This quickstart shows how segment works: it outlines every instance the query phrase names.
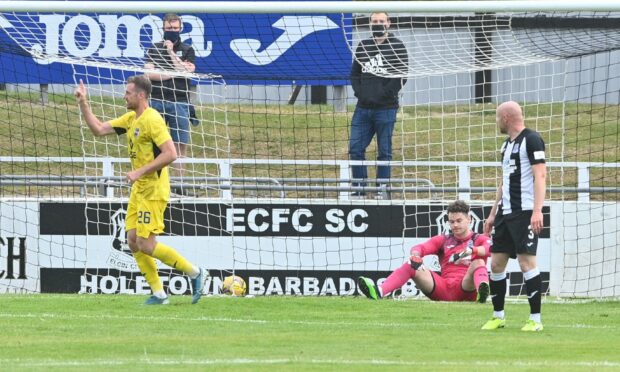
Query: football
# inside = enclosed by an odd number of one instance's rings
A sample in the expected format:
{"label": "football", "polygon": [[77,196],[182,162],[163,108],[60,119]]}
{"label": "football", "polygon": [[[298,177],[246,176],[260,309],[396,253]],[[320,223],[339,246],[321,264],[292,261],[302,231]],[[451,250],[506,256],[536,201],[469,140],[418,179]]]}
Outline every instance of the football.
{"label": "football", "polygon": [[244,279],[240,277],[235,275],[230,275],[232,276],[227,276],[224,280],[222,284],[222,293],[234,296],[238,296],[240,297],[245,295],[247,288],[246,283]]}

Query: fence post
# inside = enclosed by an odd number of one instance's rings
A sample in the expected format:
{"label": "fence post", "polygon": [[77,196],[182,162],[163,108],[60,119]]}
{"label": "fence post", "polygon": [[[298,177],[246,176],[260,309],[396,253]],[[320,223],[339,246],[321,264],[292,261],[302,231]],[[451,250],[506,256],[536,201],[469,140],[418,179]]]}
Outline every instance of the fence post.
{"label": "fence post", "polygon": [[49,85],[47,84],[40,84],[40,88],[41,102],[42,105],[47,105],[49,102],[49,97],[48,93],[49,89]]}
{"label": "fence post", "polygon": [[347,103],[346,96],[346,87],[341,85],[336,85],[338,86],[333,86],[333,106],[334,112],[342,113],[345,112],[347,108],[346,103]]}
{"label": "fence post", "polygon": [[[471,184],[470,173],[470,169],[468,165],[462,164],[458,166],[458,184],[459,188],[470,188]],[[471,197],[470,192],[459,192],[459,199],[465,201],[469,201]]]}
{"label": "fence post", "polygon": [[[340,178],[343,179],[349,179],[350,177],[350,165],[348,161],[340,161],[338,162]],[[347,191],[340,191],[339,195],[339,199],[342,200],[348,200],[349,198],[350,193]],[[350,184],[346,182],[341,182],[339,186],[344,187],[350,186]]]}
{"label": "fence post", "polygon": [[[112,159],[110,158],[105,158],[103,159],[102,160],[102,175],[105,177],[113,177],[114,173],[113,170]],[[100,194],[102,194],[108,197],[114,197],[115,188],[113,187],[107,187],[104,183],[102,186],[102,190],[100,190]],[[105,179],[104,182],[108,182]]]}
{"label": "fence post", "polygon": [[[578,183],[577,188],[590,188],[589,181],[589,167],[586,165],[578,165]],[[578,192],[578,201],[583,202],[589,202],[590,198],[590,193],[586,192]]]}
{"label": "fence post", "polygon": [[[219,162],[220,179],[230,179],[232,176],[232,165],[228,160],[223,160]],[[226,185],[230,186],[230,188],[222,190],[221,194],[223,199],[232,200],[232,182],[228,181],[221,181],[222,186]]]}

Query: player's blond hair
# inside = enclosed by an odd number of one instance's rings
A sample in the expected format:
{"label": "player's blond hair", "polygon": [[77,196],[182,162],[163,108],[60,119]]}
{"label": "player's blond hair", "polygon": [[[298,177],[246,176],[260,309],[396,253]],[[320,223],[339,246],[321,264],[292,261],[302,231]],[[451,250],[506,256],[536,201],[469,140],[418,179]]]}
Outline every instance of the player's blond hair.
{"label": "player's blond hair", "polygon": [[152,87],[152,85],[150,79],[144,75],[136,75],[129,77],[127,80],[127,84],[133,83],[136,88],[137,89],[145,93],[145,99],[149,99],[151,93]]}

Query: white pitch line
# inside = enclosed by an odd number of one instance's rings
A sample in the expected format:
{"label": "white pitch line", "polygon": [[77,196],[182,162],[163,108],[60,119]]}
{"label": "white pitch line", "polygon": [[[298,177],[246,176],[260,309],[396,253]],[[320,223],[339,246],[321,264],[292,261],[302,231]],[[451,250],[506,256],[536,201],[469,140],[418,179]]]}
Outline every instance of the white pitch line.
{"label": "white pitch line", "polygon": [[[311,321],[281,320],[276,321],[256,319],[242,319],[218,317],[195,317],[187,318],[183,317],[154,315],[154,317],[129,315],[95,315],[73,314],[35,313],[21,313],[17,314],[9,313],[0,313],[0,318],[23,318],[56,319],[96,319],[141,320],[150,321],[154,320],[181,321],[202,321],[239,323],[258,324],[282,324],[315,326],[319,325],[328,326],[340,325],[345,326],[359,326],[358,322],[333,322]],[[406,323],[375,323],[369,324],[366,326],[387,327],[413,327],[418,328],[422,325],[411,322]],[[431,323],[424,323],[433,326],[440,326],[451,327],[455,324],[449,323]]]}
{"label": "white pitch line", "polygon": [[[23,299],[29,296],[35,297],[39,300],[52,299],[73,300],[83,301],[86,298],[93,298],[98,295],[84,294],[79,295],[65,294],[22,294],[2,293],[0,296],[7,299]],[[549,297],[543,297],[542,304],[574,304],[597,303],[620,302],[620,297],[600,298],[571,298]],[[426,303],[441,305],[455,302],[437,301],[433,301],[423,296],[408,297],[386,298],[386,300],[392,300],[398,302],[415,302],[422,301]],[[505,300],[508,303],[518,305],[530,305],[525,295],[519,296],[507,296]],[[267,296],[259,296],[233,297],[225,295],[214,295],[211,294],[204,296],[210,298],[220,298],[225,300],[232,299],[238,301],[247,300],[251,301],[254,298]],[[317,296],[308,296],[308,298],[313,298]],[[127,295],[130,296],[141,296],[139,295]]]}
{"label": "white pitch line", "polygon": [[[74,314],[34,313],[0,313],[0,318],[22,318],[45,319],[93,319],[100,320],[104,319],[131,320],[138,320],[151,321],[155,319],[159,320],[176,321],[191,321],[233,323],[258,324],[274,325],[283,324],[317,326],[359,326],[358,322],[335,322],[313,321],[281,320],[276,321],[256,319],[242,319],[219,317],[194,317],[188,318],[173,316],[163,316],[159,315],[151,317],[147,316],[123,315],[96,315]],[[366,324],[365,326],[372,326],[382,328],[388,327],[403,328],[415,328],[454,327],[454,323],[422,322],[411,322],[400,323],[392,322],[387,323],[383,322]],[[579,323],[571,324],[549,324],[545,323],[545,328],[569,328],[592,329],[616,329],[619,327],[612,325],[605,325],[597,326]]]}
{"label": "white pitch line", "polygon": [[0,359],[0,364],[10,367],[75,367],[98,366],[157,365],[163,366],[174,365],[198,365],[202,366],[215,365],[266,365],[289,364],[301,364],[355,366],[403,366],[436,367],[448,366],[463,367],[538,367],[557,368],[580,367],[593,368],[600,367],[615,368],[620,367],[620,361],[577,361],[573,362],[561,361],[557,362],[549,361],[522,361],[518,360],[509,362],[492,360],[467,362],[462,360],[416,361],[409,361],[382,359],[356,360],[340,359],[305,359],[301,358],[263,359],[158,359],[146,358],[126,359],[109,359],[75,360],[67,360],[45,359],[40,360],[28,359]]}

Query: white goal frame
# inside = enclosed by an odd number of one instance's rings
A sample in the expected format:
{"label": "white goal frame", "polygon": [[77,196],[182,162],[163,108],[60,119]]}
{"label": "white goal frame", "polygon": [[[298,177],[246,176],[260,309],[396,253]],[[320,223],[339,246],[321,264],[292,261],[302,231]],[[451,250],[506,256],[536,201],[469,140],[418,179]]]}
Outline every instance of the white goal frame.
{"label": "white goal frame", "polygon": [[460,12],[521,12],[552,11],[568,12],[579,11],[620,11],[620,2],[613,0],[599,0],[585,2],[581,0],[567,0],[563,1],[551,0],[536,1],[526,0],[508,0],[506,1],[372,1],[356,2],[316,1],[299,2],[293,1],[267,1],[211,2],[195,1],[187,2],[105,1],[88,2],[78,1],[0,1],[0,11],[5,12],[132,12],[165,12],[169,11],[203,13],[273,13],[277,12],[296,13],[311,13],[319,11],[323,13],[367,13],[376,11],[399,12],[415,12],[426,13],[441,12],[445,13]]}
{"label": "white goal frame", "polygon": [[[355,16],[375,12],[381,12],[430,15],[439,14],[477,13],[528,12],[610,12],[616,17],[620,14],[620,0],[595,0],[587,2],[580,0],[568,0],[564,1],[550,0],[464,1],[370,1],[366,2],[310,1],[305,2],[285,1],[251,1],[229,2],[184,1],[174,2],[118,1],[100,1],[94,2],[72,1],[0,1],[0,12],[32,12],[99,13],[158,13],[175,12],[205,14],[219,14],[244,13],[248,14],[291,13],[304,14],[319,13],[351,13]],[[550,282],[554,284],[562,282],[558,276],[564,274],[564,266],[554,266]],[[579,171],[580,198],[588,195],[583,180],[588,173]],[[552,296],[561,293],[562,289],[557,287],[550,288]],[[0,27],[5,27],[7,21],[0,15]],[[567,229],[559,231],[557,238],[561,238],[564,233],[569,233]],[[345,172],[340,172],[343,177],[349,173],[347,168]],[[564,251],[553,253],[563,255]],[[566,212],[577,215],[575,211]],[[229,174],[224,174],[220,177],[224,178]],[[571,166],[566,163],[561,163],[565,166]],[[620,163],[614,163],[616,168]]]}

